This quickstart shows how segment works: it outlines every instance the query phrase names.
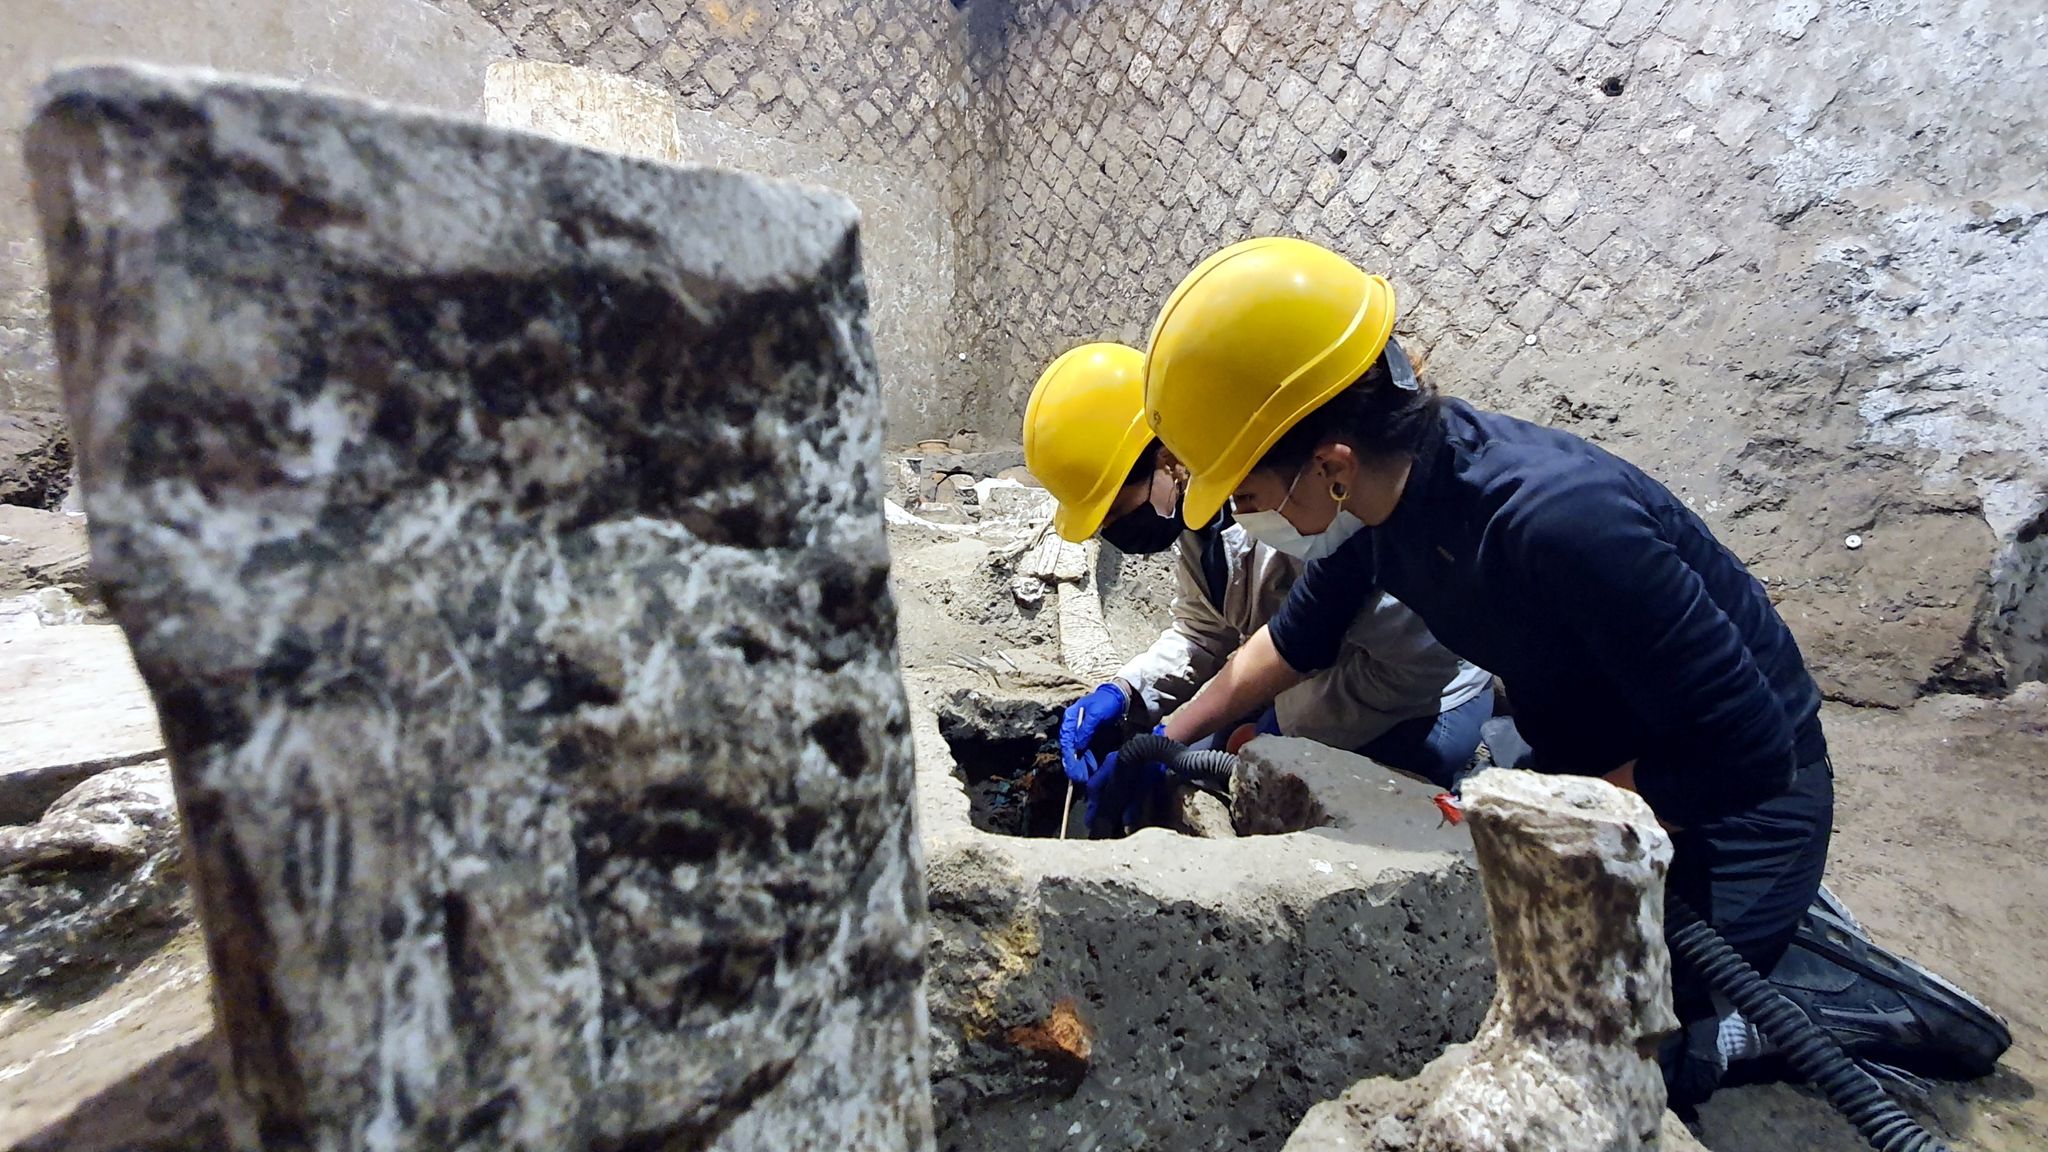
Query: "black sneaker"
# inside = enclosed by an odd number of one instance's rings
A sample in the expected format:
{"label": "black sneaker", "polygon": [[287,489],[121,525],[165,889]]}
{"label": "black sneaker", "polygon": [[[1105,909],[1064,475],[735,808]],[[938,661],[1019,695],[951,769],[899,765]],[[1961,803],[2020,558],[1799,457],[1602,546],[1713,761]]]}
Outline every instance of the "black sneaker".
{"label": "black sneaker", "polygon": [[1869,941],[1850,919],[1831,910],[1819,899],[1808,911],[1794,940],[1770,975],[1771,983],[1800,1005],[1815,1022],[1826,1028],[1852,1057],[1924,1076],[1964,1079],[1989,1075],[2012,1041],[2005,1022],[1969,995],[1924,968]]}

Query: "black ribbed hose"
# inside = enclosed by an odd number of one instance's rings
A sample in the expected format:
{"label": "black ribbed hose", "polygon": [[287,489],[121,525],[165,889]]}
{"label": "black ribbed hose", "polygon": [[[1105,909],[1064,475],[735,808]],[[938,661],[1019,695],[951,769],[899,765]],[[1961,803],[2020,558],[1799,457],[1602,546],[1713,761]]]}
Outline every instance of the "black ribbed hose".
{"label": "black ribbed hose", "polygon": [[1946,1145],[1924,1129],[1890,1097],[1882,1085],[1845,1053],[1837,1041],[1731,948],[1680,896],[1666,888],[1666,912],[1670,949],[1727,999],[1782,1051],[1789,1063],[1824,1095],[1877,1152],[1949,1152]]}
{"label": "black ribbed hose", "polygon": [[[1834,1038],[1766,980],[1676,893],[1666,888],[1666,915],[1671,952],[1701,975],[1784,1053],[1793,1068],[1824,1094],[1832,1106],[1851,1122],[1876,1152],[1950,1152],[1946,1145],[1926,1130],[1890,1097],[1882,1085],[1850,1057]],[[1124,763],[1162,762],[1174,777],[1226,793],[1241,757],[1225,751],[1195,751],[1164,736],[1146,733],[1128,740],[1119,751]]]}
{"label": "black ribbed hose", "polygon": [[1119,761],[1124,764],[1163,763],[1173,776],[1190,783],[1227,794],[1234,769],[1241,761],[1235,754],[1219,750],[1197,751],[1160,734],[1147,733],[1136,736],[1125,742],[1119,750]]}

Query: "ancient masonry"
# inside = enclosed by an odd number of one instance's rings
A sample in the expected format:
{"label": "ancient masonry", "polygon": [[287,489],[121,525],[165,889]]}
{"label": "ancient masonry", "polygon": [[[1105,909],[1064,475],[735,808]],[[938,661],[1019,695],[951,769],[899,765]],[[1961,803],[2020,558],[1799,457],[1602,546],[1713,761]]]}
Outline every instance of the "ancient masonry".
{"label": "ancient masonry", "polygon": [[1411,1081],[1369,1080],[1312,1109],[1286,1145],[1290,1152],[1499,1152],[1532,1148],[1619,1152],[1696,1147],[1682,1126],[1669,1119],[1654,1043],[1678,1025],[1670,1004],[1670,958],[1662,935],[1664,878],[1672,845],[1641,798],[1590,778],[1544,776],[1494,769],[1473,777],[1463,790],[1484,881],[1497,970],[1497,993],[1486,1020],[1471,1043],[1452,1046]]}
{"label": "ancient masonry", "polygon": [[228,1054],[222,1114],[238,1148],[922,1148],[932,1140],[923,1002],[924,896],[879,486],[880,420],[853,208],[835,195],[725,172],[668,168],[460,122],[199,74],[100,68],[59,75],[48,88],[27,144],[49,251],[57,340],[103,586],[163,718]]}
{"label": "ancient masonry", "polygon": [[[2003,690],[2048,668],[2048,249],[2043,62],[2028,6],[1934,0],[1908,20],[1841,0],[1180,0],[1134,5],[1051,0],[431,0],[356,0],[357,19],[340,28],[310,0],[282,0],[281,37],[219,38],[206,49],[220,63],[473,110],[489,55],[614,71],[667,91],[678,102],[681,155],[841,188],[862,208],[885,408],[895,443],[967,428],[1010,440],[1035,370],[1073,341],[1141,338],[1160,297],[1204,251],[1254,232],[1294,231],[1390,271],[1403,293],[1402,333],[1446,390],[1592,436],[1664,476],[1771,585],[1830,696],[1889,707],[1934,689]],[[0,159],[0,392],[29,449],[54,435],[55,398],[39,265],[10,157]],[[0,51],[16,75],[37,75],[64,54],[158,53],[180,30],[127,8],[118,33],[55,28]],[[228,0],[188,0],[182,24],[228,21]]]}

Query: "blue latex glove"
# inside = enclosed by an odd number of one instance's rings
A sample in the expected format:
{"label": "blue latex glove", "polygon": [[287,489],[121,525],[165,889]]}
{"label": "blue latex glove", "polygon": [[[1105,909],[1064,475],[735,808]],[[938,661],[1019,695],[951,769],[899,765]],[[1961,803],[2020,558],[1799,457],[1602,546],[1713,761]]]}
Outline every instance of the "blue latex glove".
{"label": "blue latex glove", "polygon": [[1064,772],[1075,784],[1085,787],[1105,768],[1088,746],[1103,724],[1119,722],[1128,706],[1128,698],[1116,684],[1104,683],[1066,709],[1062,720],[1059,741]]}
{"label": "blue latex glove", "polygon": [[[1166,764],[1154,761],[1125,762],[1119,753],[1112,753],[1103,760],[1097,773],[1084,782],[1087,802],[1084,817],[1092,835],[1111,835],[1137,825],[1142,819],[1147,802],[1168,779]],[[1098,821],[1105,813],[1115,814],[1119,822],[1114,828],[1104,828]],[[1164,734],[1162,723],[1154,729],[1155,734]]]}

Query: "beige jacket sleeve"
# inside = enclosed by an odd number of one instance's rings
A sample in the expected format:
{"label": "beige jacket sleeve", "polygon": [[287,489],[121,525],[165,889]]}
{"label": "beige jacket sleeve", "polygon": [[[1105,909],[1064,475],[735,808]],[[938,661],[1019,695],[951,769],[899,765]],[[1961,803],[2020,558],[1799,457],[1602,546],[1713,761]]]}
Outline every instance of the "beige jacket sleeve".
{"label": "beige jacket sleeve", "polygon": [[[1344,748],[1358,748],[1405,719],[1436,715],[1471,700],[1491,678],[1445,649],[1407,607],[1381,594],[1352,622],[1336,664],[1281,695],[1273,702],[1281,732]],[[1186,701],[1220,669],[1225,660],[1280,609],[1303,567],[1298,560],[1253,541],[1238,525],[1224,532],[1222,549],[1227,568],[1222,605],[1210,601],[1202,568],[1200,536],[1188,531],[1177,544],[1176,587],[1171,627],[1118,674],[1135,691],[1134,713],[1142,707],[1147,725],[1155,724]]]}
{"label": "beige jacket sleeve", "polygon": [[1134,711],[1140,707],[1149,728],[1193,696],[1196,690],[1210,679],[1247,636],[1209,599],[1201,564],[1201,539],[1195,532],[1184,532],[1176,546],[1176,592],[1171,607],[1171,624],[1147,651],[1132,659],[1117,675],[1135,691]]}

